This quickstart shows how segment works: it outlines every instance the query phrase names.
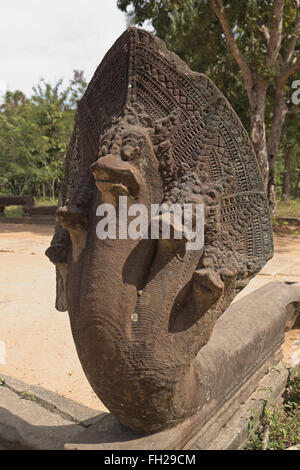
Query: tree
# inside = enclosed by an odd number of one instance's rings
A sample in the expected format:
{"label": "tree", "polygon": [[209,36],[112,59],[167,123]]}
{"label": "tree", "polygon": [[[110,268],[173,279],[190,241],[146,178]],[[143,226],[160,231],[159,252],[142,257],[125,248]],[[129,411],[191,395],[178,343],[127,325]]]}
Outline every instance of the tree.
{"label": "tree", "polygon": [[[300,0],[175,0],[118,0],[118,7],[123,11],[130,10],[133,23],[140,25],[150,19],[155,32],[166,41],[168,47],[172,49],[197,70],[205,73],[212,78],[226,95],[246,126],[249,117],[249,132],[268,191],[271,208],[275,207],[275,197],[274,170],[279,147],[282,128],[290,105],[290,95],[292,77],[299,72],[300,61],[299,54]],[[242,90],[246,92],[248,103],[248,112],[242,111],[242,106],[238,103],[239,95],[245,103],[245,94]],[[236,76],[236,80],[232,79],[232,73]]]}
{"label": "tree", "polygon": [[64,160],[72,131],[75,112],[77,102],[81,97],[86,87],[86,82],[82,71],[74,71],[73,79],[69,83],[67,87],[63,87],[62,79],[53,86],[42,79],[34,89],[32,95],[29,99],[20,91],[8,91],[0,108],[0,185],[3,190],[8,190],[14,194],[21,194],[25,192],[35,195],[51,196],[54,201],[57,195],[63,175]]}
{"label": "tree", "polygon": [[58,81],[53,87],[48,83],[46,83],[42,80],[33,90],[32,101],[35,105],[35,114],[34,118],[40,128],[46,147],[46,152],[43,159],[40,175],[42,184],[48,186],[52,199],[54,200],[63,175],[64,158],[72,129],[74,113],[70,108],[69,98],[70,92],[70,88],[62,89],[62,80]]}
{"label": "tree", "polygon": [[300,108],[297,108],[296,114],[288,114],[282,133],[282,137],[276,166],[277,180],[277,184],[281,191],[281,195],[282,199],[287,199],[298,196],[298,191],[300,175],[300,146],[298,137],[300,134]]}
{"label": "tree", "polygon": [[38,159],[42,160],[46,154],[46,147],[38,125],[33,118],[33,107],[31,102],[27,99],[23,93],[17,90],[16,92],[7,92],[1,109],[0,118],[0,181],[3,188],[7,187],[14,194],[22,194],[28,186],[29,182],[35,181],[38,165]]}
{"label": "tree", "polygon": [[[300,68],[299,38],[300,28],[300,1],[274,0],[269,2],[254,0],[249,2],[248,9],[247,24],[243,25],[244,21],[236,24],[239,29],[239,37],[235,37],[233,29],[227,14],[222,0],[210,0],[210,4],[221,25],[230,51],[240,69],[250,105],[251,113],[250,136],[267,186],[270,205],[272,210],[275,211],[276,203],[274,169],[279,148],[282,129],[288,110],[286,91],[286,86],[290,77]],[[274,88],[274,102],[273,113],[268,140],[266,136],[265,116],[268,87]],[[263,42],[259,37],[261,33]],[[249,52],[253,55],[251,60]],[[247,41],[242,41],[244,36]]]}
{"label": "tree", "polygon": [[76,68],[73,72],[73,78],[70,82],[68,89],[68,95],[69,93],[68,101],[69,107],[72,109],[76,109],[77,105],[77,102],[80,100],[84,93],[88,85],[86,80],[84,76],[84,72],[81,70],[76,70]]}

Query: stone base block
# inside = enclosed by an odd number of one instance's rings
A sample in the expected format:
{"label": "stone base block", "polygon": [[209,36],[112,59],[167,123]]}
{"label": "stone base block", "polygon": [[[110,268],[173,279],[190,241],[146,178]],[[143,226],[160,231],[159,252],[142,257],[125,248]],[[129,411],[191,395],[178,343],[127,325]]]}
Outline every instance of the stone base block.
{"label": "stone base block", "polygon": [[[65,449],[134,450],[173,450],[238,449],[244,445],[248,437],[248,421],[252,415],[261,416],[264,405],[270,398],[270,390],[275,401],[279,399],[285,387],[288,371],[280,362],[282,358],[282,345],[286,325],[297,310],[300,302],[300,284],[279,282],[273,282],[259,289],[231,305],[217,322],[210,340],[200,351],[195,360],[199,381],[199,409],[197,413],[177,426],[155,434],[139,435],[121,425],[112,415],[107,415],[65,445]],[[260,394],[265,389],[265,395]]]}
{"label": "stone base block", "polygon": [[40,386],[29,385],[19,380],[4,375],[0,373],[0,450],[62,450],[66,441],[72,440],[87,428],[92,423],[99,420],[101,416],[105,415],[70,400]]}

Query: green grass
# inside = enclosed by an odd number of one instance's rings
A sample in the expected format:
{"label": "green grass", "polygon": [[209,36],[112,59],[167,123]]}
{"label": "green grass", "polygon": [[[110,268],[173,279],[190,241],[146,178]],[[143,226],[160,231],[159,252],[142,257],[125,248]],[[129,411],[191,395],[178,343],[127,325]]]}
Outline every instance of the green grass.
{"label": "green grass", "polygon": [[[4,212],[7,218],[15,218],[22,217],[23,215],[22,206],[7,206]],[[53,201],[53,199],[48,198],[50,199],[36,198],[35,196],[34,201],[35,199],[35,205],[39,206],[42,205],[47,205],[45,206],[53,205],[57,204],[57,200]]]}
{"label": "green grass", "polygon": [[51,199],[53,198],[48,198],[46,199],[34,197],[35,203],[35,205],[39,206],[43,205],[47,206],[52,205],[57,205],[58,201],[57,199],[55,200]]}
{"label": "green grass", "polygon": [[[300,199],[278,200],[277,203],[277,207],[276,216],[283,217],[300,217]],[[22,206],[8,206],[5,210],[6,217],[22,217]],[[35,205],[52,205],[57,204],[57,199],[55,202],[51,199],[35,198]]]}
{"label": "green grass", "polygon": [[22,217],[22,206],[9,206],[5,208],[4,212],[6,217],[11,218]]}
{"label": "green grass", "polygon": [[22,392],[21,394],[21,398],[32,401],[36,401],[36,397],[32,394],[28,392]]}
{"label": "green grass", "polygon": [[298,198],[299,199],[279,200],[278,199],[277,206],[276,216],[283,217],[300,217],[300,199]]}
{"label": "green grass", "polygon": [[261,423],[256,433],[251,433],[251,439],[245,450],[282,450],[300,444],[300,367],[290,380],[289,380],[283,397],[284,401],[281,407],[277,408],[273,407],[266,407]]}

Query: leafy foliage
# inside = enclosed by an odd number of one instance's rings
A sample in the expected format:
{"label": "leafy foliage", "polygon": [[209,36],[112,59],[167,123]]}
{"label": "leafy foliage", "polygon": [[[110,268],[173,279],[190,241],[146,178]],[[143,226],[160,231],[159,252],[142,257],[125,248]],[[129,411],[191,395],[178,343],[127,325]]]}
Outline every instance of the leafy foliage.
{"label": "leafy foliage", "polygon": [[[300,443],[300,369],[298,369],[293,377],[288,382],[284,395],[284,404],[278,409],[269,406],[265,409],[262,421],[256,433],[252,435],[252,438],[247,447],[247,450],[283,450],[289,447],[297,445]],[[268,438],[266,440],[266,434],[268,434]]]}
{"label": "leafy foliage", "polygon": [[[286,198],[292,197],[296,198],[300,196],[300,145],[299,141],[300,129],[300,106],[298,106],[297,111],[288,117],[282,132],[281,143],[276,167],[277,185],[278,196],[282,195]],[[286,176],[288,179],[288,188],[284,185]]]}
{"label": "leafy foliage", "polygon": [[8,91],[0,108],[0,191],[15,194],[31,194],[44,197],[51,196],[55,200],[63,174],[64,159],[72,130],[76,106],[87,85],[82,71],[74,71],[74,76],[67,87],[63,88],[62,79],[53,86],[43,80],[34,88],[32,96],[28,98],[19,90],[14,92]]}
{"label": "leafy foliage", "polygon": [[[120,10],[126,12],[130,19],[131,24],[142,26],[146,24],[152,26],[154,32],[166,42],[167,47],[177,53],[193,70],[204,73],[212,79],[227,98],[239,116],[246,129],[250,132],[251,114],[250,106],[241,71],[229,49],[221,25],[213,12],[210,0],[118,0],[117,4]],[[274,109],[277,81],[284,58],[292,39],[297,18],[297,12],[295,0],[288,0],[284,2],[281,48],[276,64],[267,66],[268,41],[272,20],[272,11],[274,0],[223,0],[224,11],[232,30],[236,44],[246,61],[256,82],[260,79],[265,80],[268,84],[265,108],[265,124],[267,135],[269,135],[274,117]],[[295,138],[298,133],[294,132],[297,115],[288,119],[283,128],[283,135],[276,166],[276,174],[279,193],[281,193],[283,180],[285,172],[285,157],[290,150],[291,144],[290,136],[294,133]],[[300,72],[296,71],[288,80],[284,89],[284,94],[287,107],[291,108],[292,82],[300,77]],[[292,195],[296,194],[297,175],[300,171],[300,165],[299,160],[290,182]],[[299,41],[295,45],[294,58],[299,57]]]}

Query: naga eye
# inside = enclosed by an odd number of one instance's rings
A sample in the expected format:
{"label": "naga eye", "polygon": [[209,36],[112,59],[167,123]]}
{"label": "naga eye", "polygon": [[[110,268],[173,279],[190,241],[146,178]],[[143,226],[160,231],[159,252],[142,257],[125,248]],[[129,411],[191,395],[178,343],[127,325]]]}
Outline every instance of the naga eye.
{"label": "naga eye", "polygon": [[108,154],[108,147],[106,145],[102,145],[101,150],[102,155],[104,155],[104,156]]}
{"label": "naga eye", "polygon": [[113,143],[110,150],[112,154],[113,153],[117,153],[119,150],[119,146],[115,143]]}
{"label": "naga eye", "polygon": [[121,150],[121,156],[122,160],[128,161],[129,160],[134,156],[134,150],[132,146],[128,145],[125,145]]}

